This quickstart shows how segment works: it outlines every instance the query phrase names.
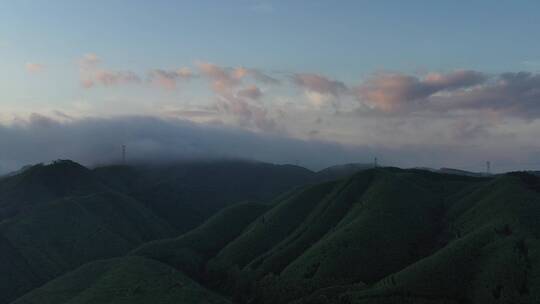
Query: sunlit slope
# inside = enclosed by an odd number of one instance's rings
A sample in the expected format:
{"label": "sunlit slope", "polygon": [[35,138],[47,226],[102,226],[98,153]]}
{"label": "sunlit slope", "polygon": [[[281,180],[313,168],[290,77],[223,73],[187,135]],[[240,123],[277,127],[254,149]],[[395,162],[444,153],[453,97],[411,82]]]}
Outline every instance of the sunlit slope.
{"label": "sunlit slope", "polygon": [[151,303],[156,304],[221,304],[229,303],[227,300],[207,290],[180,272],[171,267],[154,260],[134,256],[93,262],[85,265],[72,272],[58,278],[35,290],[14,302],[18,304],[143,304]]}
{"label": "sunlit slope", "polygon": [[405,301],[422,300],[426,303],[538,303],[540,299],[540,243],[538,239],[540,235],[540,183],[538,179],[526,174],[514,174],[500,177],[455,203],[448,211],[448,228],[454,237],[446,246],[432,255],[413,264],[400,271],[385,278],[369,290],[350,293],[342,297],[353,303],[404,303]]}
{"label": "sunlit slope", "polygon": [[131,252],[131,255],[136,255],[148,257],[165,263],[183,271],[188,274],[195,277],[201,277],[205,265],[208,260],[214,256],[227,244],[233,240],[256,218],[268,209],[270,206],[256,203],[241,203],[223,209],[209,219],[203,224],[195,229],[176,238],[153,241],[142,246]]}

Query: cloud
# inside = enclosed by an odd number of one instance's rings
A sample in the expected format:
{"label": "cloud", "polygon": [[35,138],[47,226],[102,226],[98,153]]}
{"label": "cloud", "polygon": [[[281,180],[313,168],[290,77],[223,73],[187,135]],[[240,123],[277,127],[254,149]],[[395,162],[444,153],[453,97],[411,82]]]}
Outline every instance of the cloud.
{"label": "cloud", "polygon": [[129,71],[116,71],[99,67],[102,61],[96,54],[90,53],[85,55],[80,59],[79,64],[80,79],[81,85],[85,88],[91,88],[98,85],[109,86],[114,86],[128,84],[137,84],[142,82],[141,78],[135,72]]}
{"label": "cloud", "polygon": [[25,69],[30,73],[34,74],[42,72],[45,68],[44,64],[36,63],[29,62],[25,64]]}
{"label": "cloud", "polygon": [[339,94],[347,91],[347,86],[343,82],[329,79],[325,77],[318,74],[304,73],[294,74],[293,79],[294,84],[309,91],[318,93],[320,94],[331,95],[338,98]]}
{"label": "cloud", "polygon": [[214,81],[216,87],[231,88],[239,85],[242,81],[248,77],[252,77],[256,81],[264,84],[275,85],[280,83],[279,80],[257,69],[241,67],[232,68],[224,67],[208,62],[197,62],[196,64],[202,75]]}
{"label": "cloud", "polygon": [[344,93],[348,93],[348,88],[342,81],[332,80],[322,75],[309,73],[300,73],[292,75],[292,80],[295,85],[303,89],[308,100],[311,104],[317,108],[321,108],[328,104],[332,105],[336,109],[338,108],[340,95]]}
{"label": "cloud", "polygon": [[272,85],[276,85],[282,83],[276,78],[272,77],[267,74],[262,72],[259,70],[250,68],[249,70],[248,68],[248,75],[252,76],[255,80],[261,83],[266,84]]}
{"label": "cloud", "polygon": [[84,55],[83,56],[79,62],[81,66],[89,67],[98,65],[99,63],[100,65],[101,59],[94,53],[88,53]]}
{"label": "cloud", "polygon": [[434,98],[432,108],[443,110],[476,110],[489,111],[501,116],[510,116],[531,119],[540,118],[540,74],[535,74],[527,72],[520,72],[516,73],[504,73],[497,76],[489,82],[471,89],[446,96]]}
{"label": "cloud", "polygon": [[243,67],[231,68],[222,67],[208,62],[198,62],[197,65],[202,75],[210,80],[212,89],[215,93],[217,97],[217,106],[223,113],[231,115],[237,119],[241,126],[249,128],[251,126],[256,129],[268,132],[274,132],[279,129],[274,119],[270,117],[269,112],[263,105],[250,102],[262,97],[262,92],[257,86],[253,85],[242,87],[244,79],[253,74],[252,70]]}
{"label": "cloud", "polygon": [[527,72],[505,73],[489,76],[480,72],[463,70],[445,74],[432,73],[423,78],[401,74],[379,74],[369,79],[356,88],[355,93],[358,100],[381,112],[398,113],[420,111],[438,113],[453,111],[479,111],[498,118],[513,117],[528,119],[540,118],[540,74]]}
{"label": "cloud", "polygon": [[116,71],[104,70],[100,70],[95,73],[94,83],[101,84],[107,86],[113,86],[123,84],[136,83],[140,83],[141,79],[138,75],[133,72],[129,71]]}
{"label": "cloud", "polygon": [[[355,138],[367,136],[371,133],[382,141],[370,141],[369,145],[344,145],[321,140],[329,134],[335,135],[335,130],[320,126],[307,128],[304,132],[310,140],[301,140],[274,133],[251,132],[216,122],[203,124],[176,119],[162,119],[148,116],[99,118],[85,118],[61,120],[41,114],[34,114],[11,125],[0,125],[0,141],[3,145],[0,151],[0,167],[5,171],[19,169],[22,165],[59,159],[72,159],[87,165],[115,162],[121,160],[121,144],[127,145],[129,160],[136,162],[166,162],[206,158],[244,158],[279,163],[292,163],[299,159],[303,166],[318,169],[331,165],[350,162],[369,163],[376,155],[383,165],[447,167],[454,167],[472,170],[481,170],[487,158],[491,160],[497,170],[530,169],[538,166],[539,147],[533,140],[538,133],[539,122],[529,126],[523,138],[505,137],[486,138],[485,133],[493,126],[463,118],[458,121],[446,121],[426,124],[426,120],[397,122],[387,121],[380,122],[378,118],[368,119],[352,131]],[[212,115],[212,110],[205,111],[177,113],[181,115]],[[437,134],[445,130],[448,135],[454,137],[453,141],[446,141]],[[463,136],[473,140],[463,143]],[[388,137],[385,132],[389,132],[394,137]],[[368,128],[370,132],[358,132]]]}
{"label": "cloud", "polygon": [[381,111],[389,112],[398,111],[411,108],[424,101],[432,95],[446,91],[451,91],[468,88],[485,82],[488,77],[484,74],[479,72],[466,70],[460,70],[453,72],[444,74],[438,73],[432,73],[423,78],[396,73],[391,74],[385,73],[378,74],[370,78],[355,89],[355,94],[358,99]]}
{"label": "cloud", "polygon": [[189,80],[195,77],[194,73],[189,68],[186,67],[175,70],[168,70],[156,69],[149,72],[149,78],[151,82],[155,83],[163,88],[171,90],[176,88],[177,81],[185,80]]}
{"label": "cloud", "polygon": [[209,62],[197,62],[196,64],[200,71],[202,75],[208,78],[213,81],[214,90],[220,91],[225,90],[231,89],[241,83],[241,79],[247,75],[247,71],[243,68],[228,69]]}
{"label": "cloud", "polygon": [[242,89],[238,91],[237,95],[244,98],[248,98],[254,100],[259,99],[262,95],[262,93],[260,89],[255,85],[251,85],[246,88]]}
{"label": "cloud", "polygon": [[121,157],[121,145],[126,144],[128,151],[128,160],[135,162],[166,162],[195,159],[220,158],[238,158],[280,163],[292,163],[297,159],[301,159],[303,165],[314,168],[320,168],[339,162],[351,161],[359,156],[358,151],[352,152],[340,144],[316,141],[303,141],[276,135],[260,134],[220,125],[203,125],[175,119],[162,119],[148,117],[87,118],[63,122],[56,121],[52,118],[34,113],[29,119],[15,125],[0,125],[0,140],[3,144],[0,153],[0,167],[6,170],[15,170],[27,164],[50,161],[56,159],[72,159],[87,165],[101,164],[119,161]]}

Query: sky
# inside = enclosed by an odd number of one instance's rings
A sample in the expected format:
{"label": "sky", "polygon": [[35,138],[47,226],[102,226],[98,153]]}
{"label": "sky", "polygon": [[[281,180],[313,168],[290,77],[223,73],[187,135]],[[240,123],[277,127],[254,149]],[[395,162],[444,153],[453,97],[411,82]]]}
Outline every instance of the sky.
{"label": "sky", "polygon": [[24,164],[68,157],[89,165],[117,160],[120,145],[126,144],[133,159],[167,159],[214,156],[236,157],[283,163],[299,163],[314,169],[344,162],[370,162],[376,156],[382,164],[410,167],[414,166],[451,167],[476,171],[484,170],[486,161],[490,161],[495,172],[540,168],[540,11],[540,2],[536,1],[243,1],[80,1],[4,0],[0,4],[0,171],[11,171]]}

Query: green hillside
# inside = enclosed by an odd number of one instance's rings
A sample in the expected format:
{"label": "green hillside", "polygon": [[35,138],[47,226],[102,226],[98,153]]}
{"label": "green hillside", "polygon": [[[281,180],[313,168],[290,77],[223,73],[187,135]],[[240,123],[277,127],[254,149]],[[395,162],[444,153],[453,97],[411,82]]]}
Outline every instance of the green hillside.
{"label": "green hillside", "polygon": [[241,201],[252,201],[265,202],[271,200],[275,196],[294,187],[305,184],[310,182],[315,173],[301,167],[285,165],[275,165],[263,163],[240,161],[200,161],[164,166],[143,166],[135,167],[117,166],[97,168],[93,171],[108,185],[133,197],[142,202],[156,214],[167,221],[179,232],[186,232],[200,224],[210,216],[222,208]]}
{"label": "green hillside", "polygon": [[173,235],[175,231],[138,202],[126,196],[111,192],[104,192],[86,196],[67,198],[43,204],[26,213],[4,221],[0,226],[0,236],[11,257],[8,261],[21,261],[17,263],[10,262],[3,266],[8,273],[16,273],[18,280],[13,280],[7,276],[0,276],[1,285],[12,292],[0,293],[0,303],[19,295],[18,290],[27,290],[51,279],[88,261],[122,255],[144,242]]}
{"label": "green hillside", "polygon": [[207,261],[214,256],[226,245],[237,237],[252,221],[269,208],[267,205],[252,203],[241,203],[226,208],[220,211],[209,219],[203,224],[197,228],[176,238],[153,241],[142,246],[131,252],[131,254],[151,258],[165,263],[183,271],[185,273],[200,279],[204,271],[204,267]]}
{"label": "green hillside", "polygon": [[145,303],[160,304],[225,304],[230,302],[207,290],[180,272],[171,267],[156,261],[139,257],[127,257],[100,261],[87,264],[35,290],[14,302],[16,304],[88,304],[92,303],[109,304],[141,304]]}
{"label": "green hillside", "polygon": [[428,258],[421,260],[382,280],[370,290],[350,293],[347,297],[354,303],[395,303],[406,300],[419,299],[429,300],[435,303],[537,303],[540,299],[540,243],[538,239],[540,235],[540,180],[529,175],[520,173],[500,177],[458,201],[450,208],[448,213],[450,228],[456,237],[446,246]]}
{"label": "green hillside", "polygon": [[447,236],[445,229],[445,213],[451,201],[485,183],[484,179],[453,175],[444,175],[417,170],[389,169],[366,170],[344,180],[313,186],[298,194],[279,203],[255,222],[252,227],[224,248],[208,265],[209,276],[223,284],[222,289],[239,288],[239,293],[246,293],[245,280],[259,280],[253,295],[265,302],[285,302],[318,289],[337,285],[362,283],[371,284],[431,254],[443,246]]}
{"label": "green hillside", "polygon": [[[496,303],[538,303],[540,295],[540,178],[528,173],[513,173],[489,177],[481,177],[392,168],[369,169],[341,179],[298,187],[284,193],[267,204],[243,203],[224,208],[195,229],[175,237],[147,242],[175,229],[142,203],[123,194],[113,194],[129,200],[144,217],[128,216],[134,220],[121,224],[114,220],[131,211],[116,207],[98,216],[111,235],[103,233],[101,244],[108,242],[118,247],[116,255],[128,253],[127,257],[108,261],[92,262],[27,294],[16,303],[167,303],[187,297],[200,304],[207,295],[207,301],[224,301],[209,290],[225,295],[235,303],[292,303],[296,304],[335,303],[426,303],[433,304]],[[14,268],[3,266],[8,276],[18,283],[13,286],[22,290],[35,283],[36,269],[57,267],[54,257],[60,246],[51,252],[45,243],[19,244],[5,232],[0,239],[1,256],[14,262]],[[168,279],[155,276],[163,270],[182,281],[197,280],[201,298],[194,298],[173,288],[163,289]],[[36,226],[36,231],[44,231],[42,236],[37,236],[18,228],[17,220],[6,220],[0,227],[4,231],[19,231],[19,235],[31,235],[32,240],[46,239],[48,225]],[[80,204],[91,213],[99,213],[112,198],[103,198],[101,204],[84,202],[85,196],[79,196]],[[99,247],[88,242],[83,248],[95,247],[95,255],[77,259],[67,255],[59,260],[79,264],[85,259],[99,259]],[[72,227],[57,240],[68,239],[89,230]],[[30,214],[43,210],[55,210],[54,206],[70,199],[66,199],[34,208]],[[128,181],[122,185],[105,184],[112,189],[129,189],[134,186]],[[22,255],[22,248],[42,248]],[[132,223],[143,223],[146,219],[155,225],[141,226]],[[76,256],[84,254],[73,249],[66,249]],[[37,264],[27,264],[28,255]],[[41,220],[31,218],[32,227]],[[138,248],[132,244],[148,242]]]}
{"label": "green hillside", "polygon": [[[217,211],[236,202],[251,199],[267,201],[280,193],[310,181],[313,172],[299,167],[233,161],[187,163],[170,166],[108,166],[91,170],[71,161],[61,160],[46,165],[42,164],[32,166],[0,179],[0,257],[7,263],[0,265],[0,303],[6,303],[25,292],[89,261],[120,256],[149,241],[177,236],[201,223]],[[248,222],[266,207],[254,204],[244,212]],[[217,237],[203,229],[201,233],[208,235],[212,243]],[[242,225],[243,212],[239,212],[237,225]],[[204,246],[199,252],[206,251]],[[232,228],[230,224],[223,225]]]}
{"label": "green hillside", "polygon": [[103,185],[90,170],[76,163],[65,160],[61,160],[49,165],[45,165],[41,164],[30,167],[17,174],[0,179],[0,220],[14,216],[22,212],[26,212],[41,202],[46,202],[62,198],[67,196],[84,195],[103,191],[106,189]]}

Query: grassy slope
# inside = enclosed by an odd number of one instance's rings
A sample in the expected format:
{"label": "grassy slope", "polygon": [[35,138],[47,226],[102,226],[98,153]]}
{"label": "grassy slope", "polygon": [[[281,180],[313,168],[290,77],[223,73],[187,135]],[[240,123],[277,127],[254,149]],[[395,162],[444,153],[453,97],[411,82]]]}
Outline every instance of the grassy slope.
{"label": "grassy slope", "polygon": [[98,168],[93,171],[108,185],[124,192],[142,202],[156,214],[167,221],[181,233],[186,232],[200,224],[210,216],[222,208],[241,201],[254,201],[265,202],[271,200],[275,196],[292,188],[310,182],[315,173],[301,167],[286,165],[275,165],[263,163],[239,161],[222,161],[206,162],[202,161],[166,166],[151,166],[129,167],[117,166]]}
{"label": "grassy slope", "polygon": [[280,202],[269,211],[263,215],[240,236],[228,245],[211,261],[212,267],[220,269],[232,267],[236,264],[242,268],[259,256],[270,250],[294,231],[305,219],[320,200],[335,186],[335,182],[331,182],[320,185],[307,187],[305,191],[299,192],[285,198],[284,202]]}
{"label": "grassy slope", "polygon": [[[362,172],[341,181],[314,186],[279,203],[255,222],[249,229],[223,249],[208,265],[210,273],[228,273],[222,281],[263,278],[260,282],[257,293],[267,294],[261,298],[272,298],[266,302],[288,300],[321,287],[361,282],[374,283],[388,275],[430,254],[441,246],[445,236],[443,213],[449,200],[465,195],[485,180],[455,175],[444,175],[416,170],[381,169]],[[291,286],[298,286],[299,290],[293,291]],[[282,299],[278,293],[286,293]]]}
{"label": "grassy slope", "polygon": [[18,174],[4,178],[0,180],[0,221],[28,211],[40,203],[47,202],[68,196],[83,195],[104,191],[106,187],[93,175],[91,171],[76,163],[69,161],[59,161],[50,165],[36,165]]}
{"label": "grassy slope", "polygon": [[237,237],[252,221],[269,208],[269,206],[255,203],[241,203],[226,208],[220,211],[209,219],[202,225],[191,231],[176,238],[153,241],[142,246],[131,252],[131,255],[138,255],[154,259],[165,263],[183,271],[193,277],[200,277],[207,261],[220,251],[223,247]]}
{"label": "grassy slope", "polygon": [[[0,226],[0,236],[4,241],[6,247],[12,248],[12,257],[4,267],[14,273],[20,272],[18,280],[12,280],[8,277],[1,275],[2,285],[7,289],[26,290],[31,286],[45,282],[88,261],[122,255],[143,242],[172,235],[173,231],[167,224],[155,216],[136,201],[123,195],[110,192],[105,192],[86,196],[69,198],[40,205],[27,213],[5,221]],[[13,297],[15,293],[0,293],[0,302],[5,302]],[[24,261],[24,268],[14,261]]]}
{"label": "grassy slope", "polygon": [[89,261],[123,255],[144,242],[170,237],[199,223],[223,206],[252,196],[265,199],[299,183],[304,183],[313,172],[297,167],[239,162],[191,163],[168,167],[133,167],[113,166],[90,170],[72,161],[58,161],[49,165],[36,165],[0,180],[0,247],[2,260],[6,262],[0,268],[4,275],[0,276],[0,303],[5,303],[29,289]]}
{"label": "grassy slope", "polygon": [[[445,304],[450,303],[537,303],[540,295],[540,247],[537,240],[540,235],[540,181],[531,175],[513,174],[490,179],[432,173],[418,170],[403,170],[387,168],[365,171],[347,179],[307,187],[285,194],[265,213],[265,207],[254,204],[243,204],[226,209],[198,228],[177,238],[152,242],[131,253],[154,260],[146,271],[151,273],[163,263],[175,269],[185,270],[208,283],[240,294],[239,301],[250,299],[257,303],[413,303]],[[111,303],[107,295],[112,286],[124,286],[125,282],[112,280],[85,290],[79,294],[89,294],[89,302],[65,302],[74,303]],[[136,289],[140,285],[128,280],[134,273],[122,269],[117,276],[126,276],[130,287]],[[175,292],[156,288],[162,295],[156,299],[165,301]],[[202,266],[209,259],[206,273],[201,273]],[[55,288],[67,288],[65,280]],[[115,303],[122,300],[113,292]]]}
{"label": "grassy slope", "polygon": [[540,299],[540,243],[538,239],[540,232],[538,221],[540,217],[540,194],[531,188],[518,176],[502,176],[456,202],[448,211],[450,227],[456,238],[436,253],[382,280],[369,290],[350,293],[346,296],[352,303],[404,303],[408,301],[423,301],[427,303],[537,303]]}
{"label": "grassy slope", "polygon": [[186,276],[178,269],[185,269],[197,276],[205,262],[239,234],[259,215],[268,209],[268,205],[252,203],[240,203],[224,209],[209,219],[201,226],[177,238],[149,242],[133,251],[127,257],[89,263],[37,289],[14,303],[89,303],[229,303],[201,287]]}
{"label": "grassy slope", "polygon": [[212,304],[225,304],[230,302],[205,289],[180,272],[169,266],[154,260],[134,256],[93,262],[80,267],[76,270],[54,280],[13,302],[17,304],[122,304],[152,303],[157,304],[174,304],[178,303],[193,304],[205,303]]}

